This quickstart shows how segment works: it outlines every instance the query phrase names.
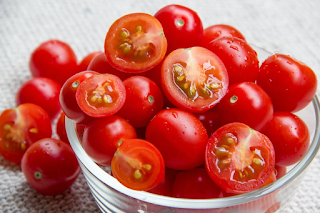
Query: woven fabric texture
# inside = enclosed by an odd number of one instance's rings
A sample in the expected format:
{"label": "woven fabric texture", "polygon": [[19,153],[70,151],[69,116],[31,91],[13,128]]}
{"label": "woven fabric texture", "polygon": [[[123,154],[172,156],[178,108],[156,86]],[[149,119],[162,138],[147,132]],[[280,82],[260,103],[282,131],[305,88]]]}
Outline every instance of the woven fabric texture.
{"label": "woven fabric texture", "polygon": [[[59,39],[71,45],[80,61],[88,53],[103,49],[104,39],[109,26],[118,18],[123,15],[134,12],[145,12],[153,15],[163,6],[174,3],[184,5],[197,11],[203,22],[204,27],[221,23],[233,25],[243,33],[249,43],[262,47],[271,52],[279,52],[288,54],[306,63],[320,76],[320,1],[316,0],[302,1],[297,0],[285,1],[270,0],[266,1],[243,0],[239,1],[233,0],[218,1],[214,0],[142,0],[138,1],[126,0],[119,1],[105,0],[4,0],[0,0],[0,113],[4,110],[15,106],[15,94],[23,82],[31,78],[28,65],[30,54],[40,43],[50,39]],[[53,197],[42,196],[33,190],[26,182],[19,165],[9,162],[0,157],[0,212],[20,212],[24,213],[37,212],[41,213],[48,212],[56,213],[63,212],[87,213],[99,211],[82,174],[71,188],[61,195]],[[296,194],[294,194],[291,203],[284,209],[283,213],[312,212],[320,212],[320,152],[310,166]]]}

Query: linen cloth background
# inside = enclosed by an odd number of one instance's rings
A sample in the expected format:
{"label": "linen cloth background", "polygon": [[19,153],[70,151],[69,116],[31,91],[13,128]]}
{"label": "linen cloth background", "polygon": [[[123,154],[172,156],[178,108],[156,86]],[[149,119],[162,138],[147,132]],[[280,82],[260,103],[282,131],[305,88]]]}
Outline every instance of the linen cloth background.
{"label": "linen cloth background", "polygon": [[[215,24],[223,23],[232,25],[241,31],[249,42],[272,52],[279,52],[288,54],[306,63],[320,76],[320,0],[303,1],[295,0],[286,1],[272,0],[267,1],[249,0],[227,0],[223,1],[213,0],[174,0],[142,0],[138,1],[126,0],[116,1],[104,0],[0,0],[0,112],[7,108],[15,107],[15,94],[21,84],[31,77],[28,66],[30,54],[40,43],[50,39],[59,39],[68,43],[74,50],[80,61],[87,53],[103,49],[104,39],[110,25],[118,18],[123,15],[134,12],[145,12],[153,15],[163,6],[174,3],[184,5],[191,8],[197,12],[202,20],[204,27]],[[26,182],[18,164],[11,163],[0,157],[0,212],[86,212],[100,212],[91,194],[82,173],[71,189],[60,195],[53,197],[42,196],[33,190]],[[310,166],[297,192],[293,197],[291,203],[284,209],[284,213],[301,212],[320,212],[320,152]]]}

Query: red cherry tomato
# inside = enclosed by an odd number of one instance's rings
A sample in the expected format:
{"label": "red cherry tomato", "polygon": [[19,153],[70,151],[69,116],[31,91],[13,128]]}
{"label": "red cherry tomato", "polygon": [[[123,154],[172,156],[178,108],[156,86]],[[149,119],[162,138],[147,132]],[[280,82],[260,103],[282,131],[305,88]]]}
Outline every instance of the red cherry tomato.
{"label": "red cherry tomato", "polygon": [[286,174],[287,170],[286,167],[275,165],[275,170],[276,178],[278,179],[282,177]]}
{"label": "red cherry tomato", "polygon": [[76,92],[76,99],[79,106],[82,111],[88,115],[92,117],[102,117],[112,115],[119,111],[123,105],[125,101],[126,97],[126,92],[125,88],[121,79],[114,75],[110,74],[100,74],[98,75],[94,75],[84,80],[79,86]]}
{"label": "red cherry tomato", "polygon": [[177,174],[172,188],[172,193],[173,197],[180,198],[198,199],[219,198],[226,197],[227,193],[218,186],[210,177],[207,172],[205,168],[196,168],[190,170],[182,171]]}
{"label": "red cherry tomato", "polygon": [[31,145],[23,157],[21,163],[21,168],[24,175],[27,181],[35,190],[44,195],[54,196],[60,194],[70,188],[77,178],[80,172],[80,168],[76,157],[71,147],[66,143],[56,139],[50,138],[44,138]]}
{"label": "red cherry tomato", "polygon": [[58,118],[56,125],[56,133],[61,141],[65,142],[69,144],[69,142],[66,131],[65,124],[65,113],[63,112],[61,112]]}
{"label": "red cherry tomato", "polygon": [[226,67],[228,72],[229,78],[229,86],[236,83],[248,81],[255,82],[257,78],[259,70],[259,63],[256,51],[244,40],[234,37],[222,37],[211,41],[208,45],[204,46],[217,55],[222,61]]}
{"label": "red cherry tomato", "polygon": [[210,51],[201,47],[194,47],[186,49],[178,49],[170,53],[165,59],[162,66],[161,75],[161,81],[163,90],[170,102],[174,104],[177,107],[193,112],[200,112],[207,111],[220,101],[227,91],[228,85],[228,76],[226,68],[220,59]]}
{"label": "red cherry tomato", "polygon": [[216,131],[209,139],[206,149],[206,168],[212,180],[227,192],[239,194],[251,191],[262,187],[273,171],[275,163],[275,153],[271,141],[264,135],[244,124],[235,122],[223,126]]}
{"label": "red cherry tomato", "polygon": [[98,74],[100,74],[94,71],[83,71],[74,75],[68,79],[62,87],[61,90],[59,98],[62,110],[63,110],[67,117],[74,121],[76,123],[83,123],[83,124],[87,123],[93,119],[89,116],[81,110],[77,102],[76,97],[76,93],[78,89],[80,84],[86,79],[94,75]]}
{"label": "red cherry tomato", "polygon": [[170,169],[166,167],[165,170],[165,177],[164,181],[163,181],[156,186],[149,190],[147,191],[154,194],[156,194],[165,196],[169,196],[172,197],[172,188],[175,180],[176,174],[179,172],[176,170]]}
{"label": "red cherry tomato", "polygon": [[269,96],[265,93],[261,87],[254,83],[250,82],[242,82],[230,86],[228,92],[220,102],[217,106],[217,112],[219,116],[219,119],[222,125],[233,122],[240,122],[244,123],[248,125],[252,128],[256,130],[260,131],[272,117],[273,113],[273,108],[271,100]]}
{"label": "red cherry tomato", "polygon": [[106,36],[104,48],[106,57],[111,66],[124,72],[133,73],[138,73],[146,71],[154,67],[161,62],[165,55],[167,48],[167,40],[163,33],[163,30],[160,22],[154,17],[148,14],[142,13],[133,13],[121,17],[112,24]]}
{"label": "red cherry tomato", "polygon": [[124,119],[120,117],[115,115],[105,117],[96,119],[89,123],[85,129],[83,134],[82,143],[83,147],[86,152],[96,163],[107,166],[111,164],[111,160],[119,145],[124,141],[129,139],[133,139],[137,137],[134,127]]}
{"label": "red cherry tomato", "polygon": [[31,55],[30,62],[29,64],[31,73],[33,77],[46,77],[54,80],[62,86],[65,81],[70,77],[78,72],[77,58],[73,50],[67,43],[57,40],[49,40],[39,45],[36,49],[35,49]]}
{"label": "red cherry tomato", "polygon": [[269,177],[261,187],[261,188],[268,185],[277,180],[276,174],[275,170],[273,171],[272,171]]}
{"label": "red cherry tomato", "polygon": [[199,119],[206,129],[209,137],[220,127],[221,127],[219,119],[219,117],[218,113],[210,111],[205,111],[207,112],[199,113],[195,113],[195,116]]}
{"label": "red cherry tomato", "polygon": [[22,104],[15,108],[8,109],[2,112],[0,116],[0,154],[6,159],[16,163],[20,163],[23,155],[30,146],[32,144],[38,140],[47,137],[51,137],[52,133],[51,121],[49,115],[40,107],[36,105],[30,103]]}
{"label": "red cherry tomato", "polygon": [[155,16],[161,23],[163,27],[164,33],[167,39],[168,43],[168,49],[167,53],[169,53],[176,49],[181,48],[187,48],[195,46],[199,46],[203,33],[203,27],[202,22],[200,18],[197,13],[189,8],[180,5],[176,5],[168,5],[156,12]]}
{"label": "red cherry tomato", "polygon": [[303,156],[307,151],[309,146],[310,140],[310,136],[308,128],[304,121],[297,116],[289,112],[275,112],[272,119],[268,123],[262,131],[262,133],[269,137],[273,144],[275,151],[276,156],[275,161],[277,166],[289,166],[294,164],[298,162]]}
{"label": "red cherry tomato", "polygon": [[245,40],[245,38],[240,31],[235,28],[232,26],[224,24],[218,24],[216,25],[212,25],[204,29],[201,43],[202,43],[201,45],[205,47],[213,40],[223,37],[236,37],[240,39]]}
{"label": "red cherry tomato", "polygon": [[158,87],[153,81],[146,77],[140,76],[134,76],[122,81],[126,89],[126,99],[124,104],[117,114],[118,115],[124,118],[135,127],[142,127],[146,126],[149,122],[159,111],[163,109],[163,97],[161,91]]}
{"label": "red cherry tomato", "polygon": [[279,54],[274,54],[266,59],[261,65],[260,70],[258,77],[257,82],[268,94],[270,96],[274,106],[274,111],[283,111],[296,112],[300,110],[310,103],[314,96],[316,92],[317,88],[317,78],[315,74],[312,69],[303,63],[287,55]]}
{"label": "red cherry tomato", "polygon": [[101,51],[98,51],[90,53],[84,57],[78,65],[78,70],[79,72],[88,70],[88,67],[93,58],[98,55],[102,53],[103,55],[103,52]]}
{"label": "red cherry tomato", "polygon": [[194,168],[204,164],[204,158],[205,148],[208,140],[208,136],[206,130],[202,124],[193,114],[178,108],[173,108],[169,109],[165,109],[159,112],[149,123],[146,130],[146,140],[154,144],[160,151],[165,161],[166,167],[178,170],[185,170]]}
{"label": "red cherry tomato", "polygon": [[161,154],[157,148],[153,145],[147,141],[140,139],[132,139],[123,141],[117,150],[112,160],[111,166],[113,174],[117,180],[127,187],[136,190],[142,190],[147,191],[154,187],[163,181],[165,176],[165,168],[163,158]]}
{"label": "red cherry tomato", "polygon": [[32,103],[37,105],[44,109],[49,115],[53,119],[60,113],[61,109],[59,101],[59,95],[61,87],[58,83],[51,79],[43,77],[34,77],[27,81],[22,84],[19,89],[16,95],[16,106],[25,103]]}

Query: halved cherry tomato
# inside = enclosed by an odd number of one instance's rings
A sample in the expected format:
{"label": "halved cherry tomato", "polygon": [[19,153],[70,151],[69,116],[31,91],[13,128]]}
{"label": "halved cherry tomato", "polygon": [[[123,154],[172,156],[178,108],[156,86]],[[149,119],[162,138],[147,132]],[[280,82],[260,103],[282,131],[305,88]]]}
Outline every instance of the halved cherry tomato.
{"label": "halved cherry tomato", "polygon": [[77,102],[76,97],[76,93],[78,89],[80,84],[86,79],[94,75],[99,74],[98,72],[90,71],[83,71],[74,75],[68,79],[62,87],[61,90],[59,98],[61,107],[67,117],[74,121],[76,123],[83,123],[83,124],[87,123],[93,119],[89,116],[81,110]]}
{"label": "halved cherry tomato", "polygon": [[126,97],[126,92],[125,88],[121,79],[114,75],[110,74],[97,74],[99,75],[94,75],[84,80],[79,86],[76,92],[76,99],[79,106],[82,111],[88,115],[92,117],[102,117],[112,115],[119,111],[123,105],[125,101]]}
{"label": "halved cherry tomato", "polygon": [[152,144],[147,141],[140,139],[132,139],[123,141],[117,150],[112,160],[111,166],[114,177],[125,186],[132,189],[139,190],[143,190],[147,191],[154,187],[163,181],[165,176],[165,170],[164,161],[162,156],[158,149]]}
{"label": "halved cherry tomato", "polygon": [[5,110],[0,116],[0,154],[5,158],[13,162],[18,163],[21,161],[22,157],[31,144],[43,138],[51,137],[52,133],[51,121],[49,115],[40,107],[34,104],[29,103],[25,103],[18,106],[18,107]]}
{"label": "halved cherry tomato", "polygon": [[163,90],[170,102],[171,102],[176,106],[192,112],[200,112],[207,111],[220,101],[221,98],[226,94],[228,86],[228,74],[226,68],[220,59],[212,52],[202,47],[192,47],[187,49],[178,49],[170,53],[165,59],[162,66],[161,75],[161,81]]}
{"label": "halved cherry tomato", "polygon": [[227,192],[239,194],[251,191],[260,188],[266,181],[274,170],[275,160],[275,153],[271,141],[264,135],[244,124],[235,122],[223,126],[216,131],[209,139],[206,149],[206,168],[212,180],[218,184],[223,189]]}
{"label": "halved cherry tomato", "polygon": [[88,67],[94,57],[102,53],[103,55],[103,52],[101,51],[98,51],[90,53],[87,55],[79,62],[78,66],[78,70],[79,72],[89,70]]}
{"label": "halved cherry tomato", "polygon": [[115,21],[110,27],[105,39],[105,54],[110,64],[115,68],[124,72],[137,73],[146,71],[154,67],[161,62],[165,55],[167,48],[167,41],[165,35],[164,37],[163,29],[160,22],[154,17],[148,14],[142,13],[133,13],[124,16]]}

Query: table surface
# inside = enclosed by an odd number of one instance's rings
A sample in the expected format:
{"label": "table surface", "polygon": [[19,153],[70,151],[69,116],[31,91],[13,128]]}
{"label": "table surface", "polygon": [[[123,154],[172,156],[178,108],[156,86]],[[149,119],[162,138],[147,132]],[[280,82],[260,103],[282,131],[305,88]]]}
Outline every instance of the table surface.
{"label": "table surface", "polygon": [[[188,0],[173,1],[165,0],[142,0],[138,1],[124,0],[120,1],[100,0],[49,0],[45,1],[39,0],[0,0],[0,112],[7,108],[14,107],[15,94],[22,83],[31,77],[28,66],[30,54],[41,42],[51,39],[59,39],[68,43],[74,50],[79,60],[88,53],[103,49],[104,38],[109,27],[116,19],[123,15],[134,12],[144,12],[153,14],[165,5],[174,3],[184,5],[196,11],[202,19],[204,27],[222,23],[234,26],[244,34],[248,42],[266,49],[271,52],[278,52],[290,55],[306,63],[320,76],[320,1],[316,0],[302,1],[297,0],[285,1],[270,0],[264,1],[244,0],[240,1],[230,0],[223,1],[203,0],[194,1]],[[0,212],[100,212],[91,194],[82,173],[71,188],[61,195],[53,197],[42,196],[33,190],[26,182],[20,169],[20,165],[9,162],[0,157]],[[318,153],[308,170],[297,192],[293,197],[291,202],[282,212],[320,212],[320,170],[320,154]]]}

